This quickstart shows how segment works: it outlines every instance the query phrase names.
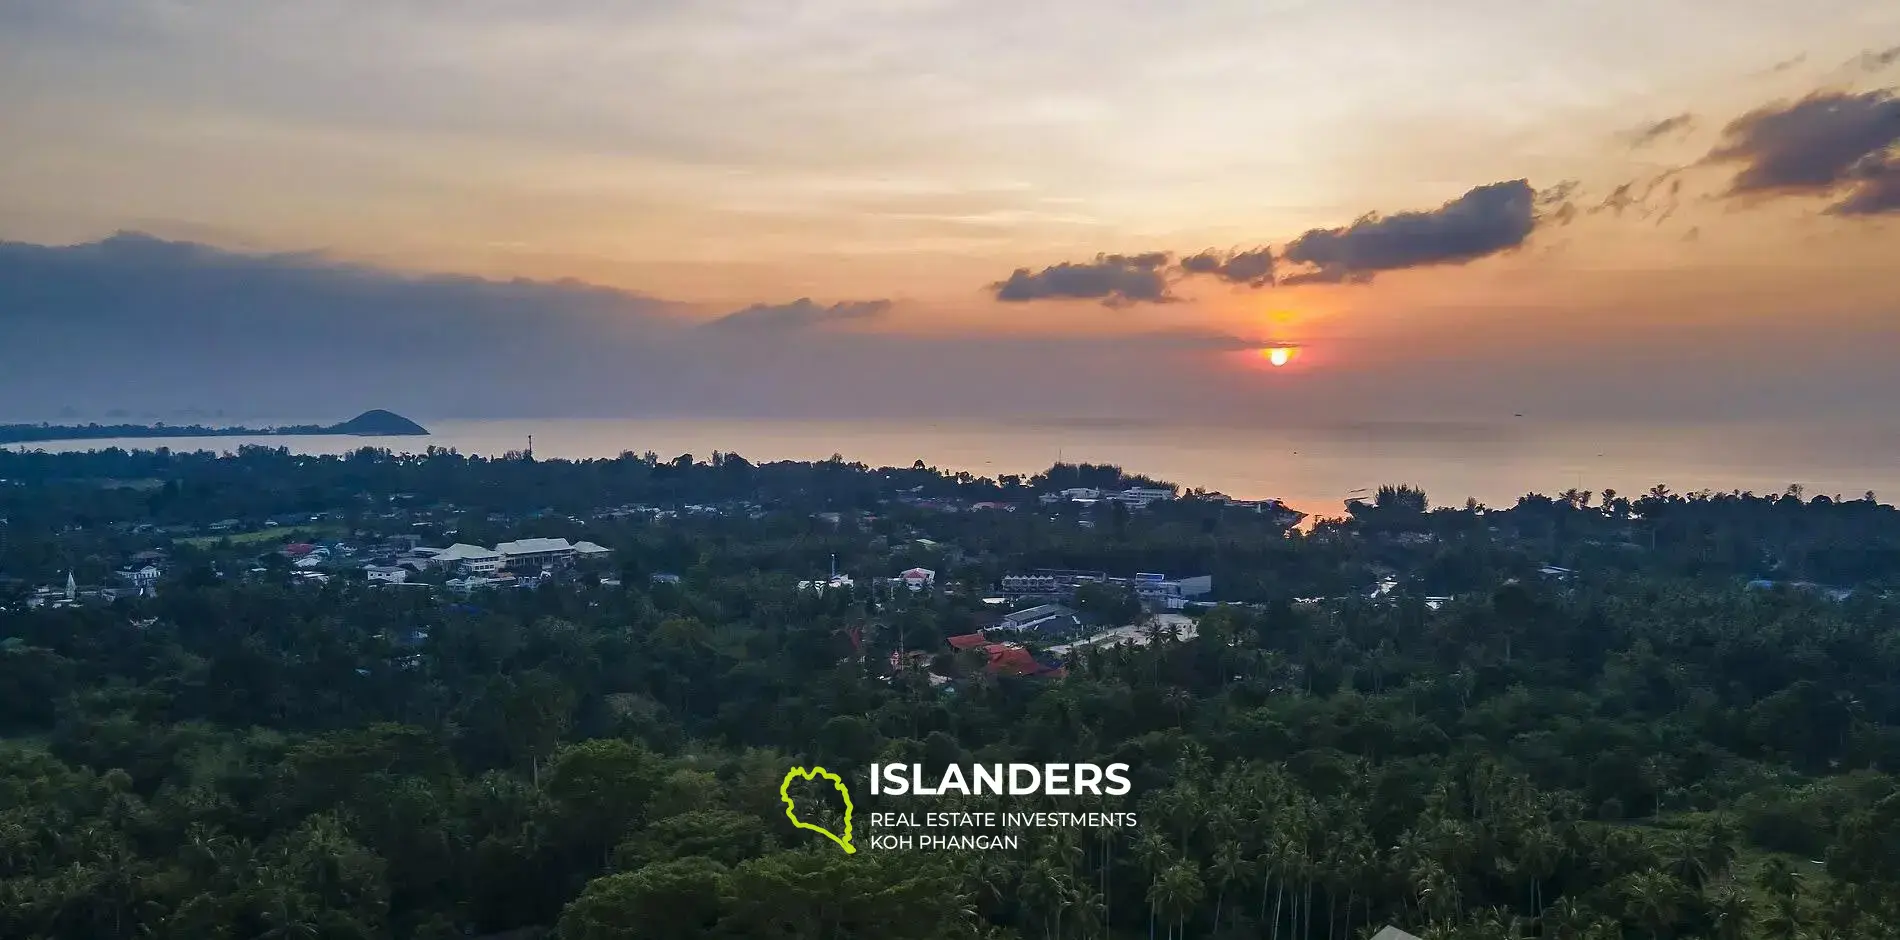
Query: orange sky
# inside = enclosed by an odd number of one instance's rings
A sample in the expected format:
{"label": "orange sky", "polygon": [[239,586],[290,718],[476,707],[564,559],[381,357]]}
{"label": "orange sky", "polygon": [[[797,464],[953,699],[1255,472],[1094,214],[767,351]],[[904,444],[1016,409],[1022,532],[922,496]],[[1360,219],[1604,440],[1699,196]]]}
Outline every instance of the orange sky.
{"label": "orange sky", "polygon": [[[1569,225],[1543,224],[1523,247],[1474,262],[1381,273],[1371,284],[1235,289],[1210,281],[1182,285],[1183,303],[1108,309],[1086,300],[1000,305],[985,287],[1014,271],[1115,253],[1281,245],[1309,229],[1347,225],[1365,213],[1434,209],[1479,185],[1525,177],[1540,188],[1576,180],[1575,205],[1586,211],[1619,184],[1698,161],[1744,111],[1827,88],[1861,91],[1900,84],[1900,64],[1879,68],[1866,56],[1900,44],[1900,5],[1848,0],[1605,0],[1587,5],[1223,0],[1194,4],[885,0],[499,4],[345,3],[262,5],[234,0],[73,0],[0,12],[0,121],[11,130],[0,172],[0,239],[72,244],[126,228],[238,250],[315,251],[404,270],[596,282],[676,302],[694,317],[808,296],[820,303],[890,298],[890,314],[851,328],[937,335],[1195,330],[1310,347],[1301,365],[1395,363],[1555,344],[1823,331],[1880,343],[1895,337],[1900,216],[1831,218],[1819,196],[1745,204],[1721,196],[1733,167],[1692,169],[1670,217],[1586,212]],[[1680,112],[1696,116],[1689,131],[1635,148],[1632,130]]]}

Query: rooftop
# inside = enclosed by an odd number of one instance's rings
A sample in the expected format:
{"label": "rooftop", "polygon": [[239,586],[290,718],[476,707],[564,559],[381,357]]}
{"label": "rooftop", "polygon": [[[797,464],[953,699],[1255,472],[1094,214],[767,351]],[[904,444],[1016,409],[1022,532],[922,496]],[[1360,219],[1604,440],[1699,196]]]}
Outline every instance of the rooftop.
{"label": "rooftop", "polygon": [[500,553],[483,547],[464,543],[455,543],[435,556],[436,561],[456,561],[474,559],[491,559],[500,557]]}
{"label": "rooftop", "polygon": [[497,545],[495,551],[503,555],[516,555],[568,551],[576,550],[577,546],[571,544],[564,538],[530,538],[509,542],[504,542]]}
{"label": "rooftop", "polygon": [[1004,615],[1004,620],[1016,623],[1027,623],[1051,617],[1071,613],[1068,608],[1060,604],[1045,604]]}

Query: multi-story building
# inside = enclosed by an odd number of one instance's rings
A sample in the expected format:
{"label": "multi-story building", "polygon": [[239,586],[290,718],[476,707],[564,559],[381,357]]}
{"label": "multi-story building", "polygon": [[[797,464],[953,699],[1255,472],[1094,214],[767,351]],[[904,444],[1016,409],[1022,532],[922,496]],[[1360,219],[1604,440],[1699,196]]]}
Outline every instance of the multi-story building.
{"label": "multi-story building", "polygon": [[491,573],[501,570],[506,560],[502,553],[474,545],[463,543],[456,543],[436,554],[432,560],[434,564],[449,568],[459,568],[470,573],[479,574]]}
{"label": "multi-story building", "polygon": [[161,575],[160,569],[153,565],[148,564],[140,567],[121,570],[116,574],[134,593],[142,596],[152,594]]}
{"label": "multi-story building", "polygon": [[1122,491],[1105,493],[1102,498],[1108,501],[1120,503],[1132,509],[1143,508],[1156,501],[1171,500],[1176,496],[1173,490],[1162,488],[1132,487]]}
{"label": "multi-story building", "polygon": [[1141,572],[1130,578],[1112,578],[1110,583],[1128,587],[1145,603],[1152,608],[1179,610],[1184,607],[1187,600],[1211,593],[1211,576],[1202,576],[1172,580],[1163,574]]}
{"label": "multi-story building", "polygon": [[576,555],[575,546],[563,538],[530,538],[498,544],[495,549],[504,559],[504,566],[512,569],[537,568],[546,564],[570,560]]}
{"label": "multi-story building", "polygon": [[368,581],[372,583],[405,583],[410,569],[398,566],[367,565],[364,569]]}
{"label": "multi-story building", "polygon": [[1106,573],[1100,572],[1063,569],[1037,569],[1025,574],[1006,575],[1000,579],[1001,593],[1011,601],[1044,598],[1055,600],[1065,600],[1073,597],[1076,587],[1085,583],[1105,583],[1108,579]]}

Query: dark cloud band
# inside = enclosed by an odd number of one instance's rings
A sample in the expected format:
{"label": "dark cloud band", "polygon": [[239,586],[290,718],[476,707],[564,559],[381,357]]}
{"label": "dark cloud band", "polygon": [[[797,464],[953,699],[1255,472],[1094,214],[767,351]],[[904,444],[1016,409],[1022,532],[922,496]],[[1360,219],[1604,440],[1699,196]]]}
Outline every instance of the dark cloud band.
{"label": "dark cloud band", "polygon": [[1024,302],[1046,299],[1094,299],[1112,306],[1143,302],[1159,303],[1172,300],[1167,274],[1170,258],[1165,252],[1153,252],[1136,255],[1098,255],[1093,262],[1079,263],[1065,262],[1034,271],[1028,268],[1017,268],[1008,279],[991,285],[997,300],[1007,302]]}
{"label": "dark cloud band", "polygon": [[1793,103],[1768,106],[1743,115],[1725,127],[1724,141],[1705,158],[1706,162],[1739,166],[1727,192],[1732,196],[1810,195],[1839,197],[1829,212],[1844,215],[1864,215],[1900,211],[1900,116],[1900,101],[1890,89],[1860,93],[1830,92],[1816,93]]}
{"label": "dark cloud band", "polygon": [[1461,264],[1516,248],[1527,240],[1538,223],[1536,191],[1522,179],[1477,187],[1433,210],[1398,213],[1390,216],[1368,215],[1346,227],[1310,230],[1287,244],[1281,260],[1309,268],[1293,277],[1306,282],[1364,282],[1385,271],[1448,264]]}
{"label": "dark cloud band", "polygon": [[1275,276],[1275,259],[1272,248],[1264,246],[1254,249],[1223,254],[1212,249],[1181,259],[1180,268],[1184,274],[1212,276],[1231,283],[1255,287],[1272,286]]}
{"label": "dark cloud band", "polygon": [[1368,214],[1346,227],[1309,230],[1277,252],[1269,246],[1225,252],[1209,249],[1172,261],[1169,252],[1153,252],[1137,255],[1098,255],[1093,262],[1066,262],[1040,269],[1019,268],[1006,280],[989,285],[999,301],[1016,302],[1063,298],[1100,300],[1112,306],[1177,300],[1169,288],[1173,279],[1201,276],[1252,288],[1309,283],[1363,283],[1386,271],[1446,264],[1461,264],[1521,246],[1542,221],[1562,223],[1577,213],[1568,200],[1575,184],[1566,183],[1540,194],[1522,179],[1476,187],[1435,209],[1386,215]]}

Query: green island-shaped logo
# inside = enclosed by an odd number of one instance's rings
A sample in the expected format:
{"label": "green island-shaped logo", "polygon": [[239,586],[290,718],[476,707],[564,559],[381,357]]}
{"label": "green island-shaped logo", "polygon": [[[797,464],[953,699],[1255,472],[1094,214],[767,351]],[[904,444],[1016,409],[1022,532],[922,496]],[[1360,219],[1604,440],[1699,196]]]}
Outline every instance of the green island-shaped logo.
{"label": "green island-shaped logo", "polygon": [[[792,767],[781,782],[780,795],[786,807],[786,815],[795,827],[819,833],[834,842],[847,854],[855,854],[856,850],[852,843],[852,819],[853,807],[850,793],[840,776],[829,772],[822,767]],[[842,797],[844,805],[844,831],[842,837],[822,827],[801,820],[796,813],[795,801],[788,791],[795,779],[813,780],[820,777],[830,781]]]}

